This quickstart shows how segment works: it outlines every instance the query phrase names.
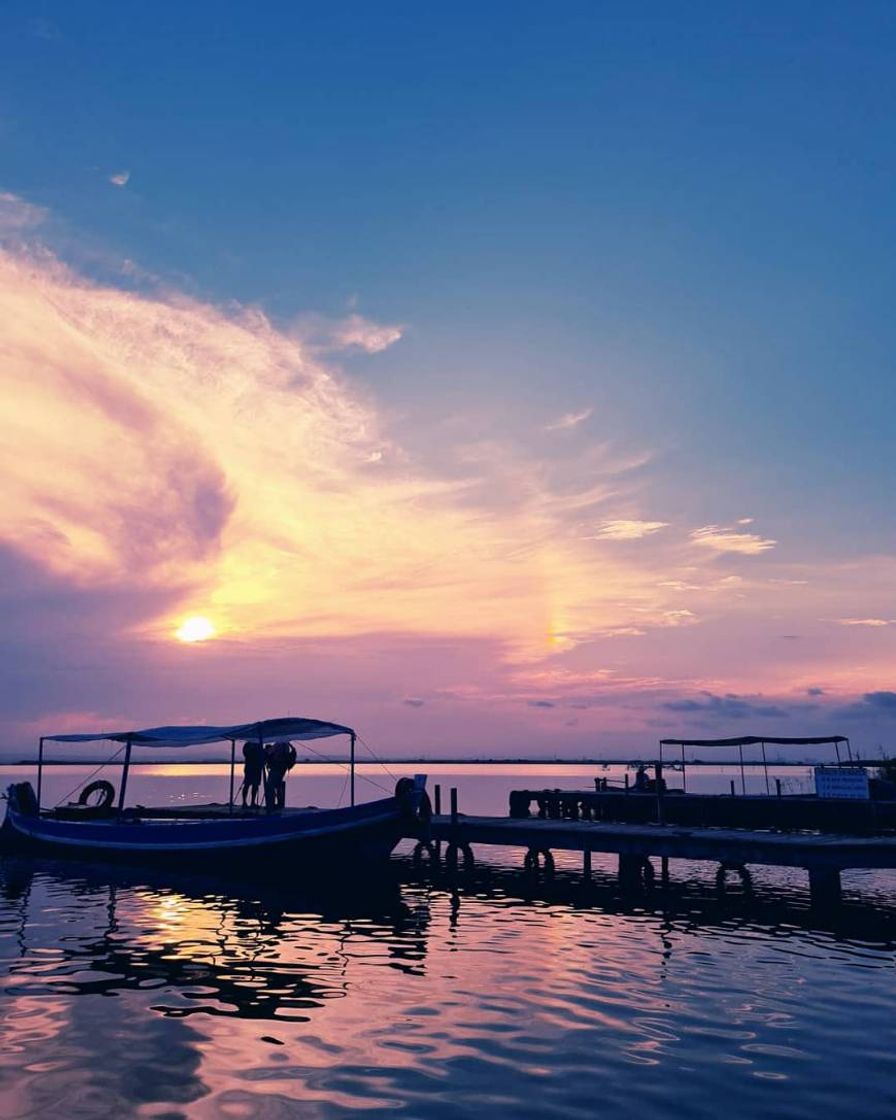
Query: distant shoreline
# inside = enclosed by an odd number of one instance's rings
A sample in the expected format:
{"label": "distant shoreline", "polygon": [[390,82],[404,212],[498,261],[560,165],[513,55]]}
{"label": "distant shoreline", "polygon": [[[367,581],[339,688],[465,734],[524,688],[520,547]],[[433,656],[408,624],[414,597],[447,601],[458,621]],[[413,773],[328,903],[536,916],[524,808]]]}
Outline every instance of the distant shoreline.
{"label": "distant shoreline", "polygon": [[[356,766],[463,765],[541,765],[564,766],[637,766],[641,762],[655,761],[646,757],[642,760],[613,758],[554,759],[523,757],[519,758],[392,758],[357,760]],[[230,758],[189,760],[178,758],[153,760],[143,759],[133,762],[131,766],[163,765],[230,766]],[[122,759],[101,762],[95,759],[77,760],[45,760],[44,767],[90,766],[122,766]],[[800,767],[820,765],[822,761],[832,762],[833,760],[768,760],[768,766]],[[719,759],[714,760],[700,759],[686,760],[686,766],[740,765],[738,759]],[[345,758],[317,758],[313,760],[299,760],[298,767],[326,764],[348,765],[349,760]],[[0,766],[21,767],[34,767],[37,759],[0,760]],[[883,760],[855,760],[854,764],[879,765]],[[680,767],[680,760],[665,762],[663,768],[672,769]],[[761,760],[745,760],[744,766],[762,766]],[[237,757],[237,766],[242,767],[242,759]]]}

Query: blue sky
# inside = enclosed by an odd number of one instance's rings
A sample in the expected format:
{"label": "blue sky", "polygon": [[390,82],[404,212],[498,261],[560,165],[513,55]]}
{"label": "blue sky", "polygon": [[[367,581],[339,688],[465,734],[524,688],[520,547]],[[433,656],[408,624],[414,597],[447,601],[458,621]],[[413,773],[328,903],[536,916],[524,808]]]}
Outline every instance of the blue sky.
{"label": "blue sky", "polygon": [[[309,307],[337,315],[353,297],[365,312],[414,327],[375,385],[426,410],[483,387],[498,406],[510,397],[522,411],[545,409],[560,386],[584,400],[600,385],[604,430],[666,448],[683,475],[697,483],[710,462],[738,459],[730,480],[735,498],[758,510],[772,480],[825,549],[829,491],[842,500],[844,470],[862,497],[843,510],[845,539],[860,529],[892,546],[892,533],[873,516],[889,489],[880,469],[890,435],[892,330],[887,312],[892,289],[893,13],[889,5],[759,4],[739,11],[715,5],[473,5],[133,5],[5,5],[2,65],[4,165],[8,188],[49,206],[73,225],[163,275],[183,274],[211,298],[255,301],[283,318]],[[126,189],[104,189],[109,174],[130,172]]]}
{"label": "blue sky", "polygon": [[[645,461],[627,471],[614,515],[692,527],[730,525],[750,517],[780,563],[841,562],[892,556],[896,542],[892,515],[894,139],[894,8],[883,4],[379,4],[12,4],[0,13],[0,188],[45,212],[43,240],[81,275],[130,288],[174,291],[210,305],[260,308],[278,328],[357,316],[401,329],[401,341],[374,351],[355,347],[329,362],[389,423],[409,459],[447,481],[468,475],[471,455],[457,456],[458,433],[508,463],[526,454],[568,479],[597,446],[610,458]],[[889,646],[873,658],[878,689],[894,664]],[[585,415],[560,435],[551,421]]]}

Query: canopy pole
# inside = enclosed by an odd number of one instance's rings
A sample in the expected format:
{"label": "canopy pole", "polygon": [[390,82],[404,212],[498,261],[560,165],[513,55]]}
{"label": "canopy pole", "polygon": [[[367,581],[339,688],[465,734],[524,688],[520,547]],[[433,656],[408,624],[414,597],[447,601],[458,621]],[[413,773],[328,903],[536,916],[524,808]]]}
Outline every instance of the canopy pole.
{"label": "canopy pole", "polygon": [[745,796],[745,776],[743,754],[743,748],[740,744],[738,748],[739,751],[742,792]]}
{"label": "canopy pole", "polygon": [[764,740],[761,745],[765,781],[767,796],[770,796],[770,789],[765,746]]}
{"label": "canopy pole", "polygon": [[44,749],[44,737],[40,737],[39,742],[38,767],[37,774],[37,795],[38,813],[40,812],[42,783],[43,753]]}
{"label": "canopy pole", "polygon": [[258,740],[259,746],[259,756],[262,761],[262,794],[266,811],[269,812],[273,809],[273,803],[274,796],[272,787],[269,778],[269,772],[265,773],[265,765],[264,738],[260,723]]}
{"label": "canopy pole", "polygon": [[234,803],[234,785],[235,763],[235,739],[231,739],[230,779],[229,788],[229,810],[232,815]]}
{"label": "canopy pole", "polygon": [[846,738],[846,744],[849,762],[852,763],[853,759],[851,751],[851,747],[849,738]]}
{"label": "canopy pole", "polygon": [[350,802],[353,807],[355,804],[355,747],[356,737],[354,732],[350,732]]}
{"label": "canopy pole", "polygon": [[126,749],[122,772],[118,806],[118,813],[120,817],[123,810],[131,757],[132,741],[129,735],[126,741]]}

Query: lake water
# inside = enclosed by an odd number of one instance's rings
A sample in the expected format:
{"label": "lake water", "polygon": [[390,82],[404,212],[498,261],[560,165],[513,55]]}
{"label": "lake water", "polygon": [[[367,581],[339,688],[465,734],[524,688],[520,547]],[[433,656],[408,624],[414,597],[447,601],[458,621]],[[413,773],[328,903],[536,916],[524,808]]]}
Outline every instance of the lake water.
{"label": "lake water", "polygon": [[[837,914],[812,913],[801,872],[756,869],[754,899],[715,894],[713,867],[672,862],[672,888],[627,900],[616,889],[611,860],[597,861],[595,888],[585,893],[568,855],[553,886],[534,886],[519,875],[520,851],[480,851],[479,875],[458,890],[416,877],[407,858],[397,858],[394,877],[365,887],[308,894],[284,877],[284,887],[21,858],[0,859],[0,1114],[4,1117],[128,1117],[279,1120],[397,1113],[406,1117],[621,1117],[750,1118],[889,1117],[896,1104],[896,876],[860,872],[843,878],[848,900]],[[546,765],[535,767],[429,767],[431,781],[458,788],[461,811],[505,813],[510,788],[582,788],[610,772]],[[128,800],[156,803],[227,799],[226,767],[135,766]],[[345,774],[338,766],[306,765],[290,776],[290,803],[328,805],[345,798]],[[44,803],[64,797],[89,771],[61,766],[45,772]],[[727,774],[689,771],[691,787],[726,788]],[[366,766],[364,776],[390,789],[393,778]],[[27,771],[2,767],[0,783],[27,777]],[[806,781],[807,772],[780,771],[786,781]],[[359,795],[379,796],[379,789],[359,780]]]}

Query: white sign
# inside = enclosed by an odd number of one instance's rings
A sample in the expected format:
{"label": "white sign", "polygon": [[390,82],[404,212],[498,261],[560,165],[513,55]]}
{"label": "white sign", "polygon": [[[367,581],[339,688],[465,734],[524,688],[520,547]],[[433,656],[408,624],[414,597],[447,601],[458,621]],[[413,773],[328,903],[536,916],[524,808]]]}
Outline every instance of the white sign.
{"label": "white sign", "polygon": [[823,767],[819,766],[814,768],[816,795],[820,798],[870,799],[868,773],[861,767]]}

